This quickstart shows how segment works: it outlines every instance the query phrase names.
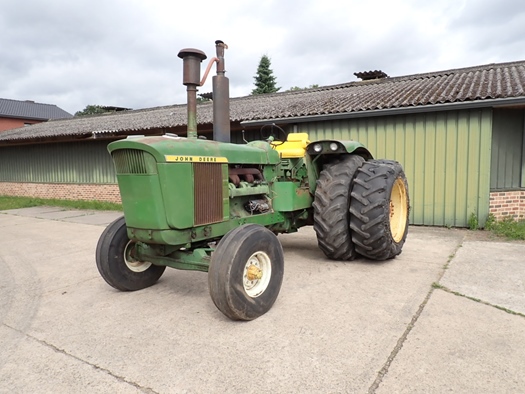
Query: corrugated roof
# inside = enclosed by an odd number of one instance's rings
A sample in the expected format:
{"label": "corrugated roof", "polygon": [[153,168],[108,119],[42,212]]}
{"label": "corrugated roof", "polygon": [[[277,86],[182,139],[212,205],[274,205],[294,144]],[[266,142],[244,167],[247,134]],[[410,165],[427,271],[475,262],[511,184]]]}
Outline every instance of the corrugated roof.
{"label": "corrugated roof", "polygon": [[53,104],[48,104],[38,103],[29,100],[23,101],[0,98],[0,117],[4,117],[28,119],[42,120],[70,118],[74,115],[72,115]]}
{"label": "corrugated roof", "polygon": [[[525,60],[509,63],[491,64],[474,67],[379,79],[368,81],[358,81],[297,91],[232,98],[230,102],[230,117],[233,122],[277,119],[319,115],[353,113],[374,110],[405,108],[452,103],[471,102],[502,98],[523,98],[525,103]],[[27,128],[10,130],[0,134],[0,142],[5,141],[41,139],[56,137],[78,137],[110,132],[131,133],[156,129],[172,128],[186,125],[186,105],[174,105],[140,110],[126,111],[105,115],[81,117],[38,124]],[[198,104],[198,124],[212,124],[212,103]]]}

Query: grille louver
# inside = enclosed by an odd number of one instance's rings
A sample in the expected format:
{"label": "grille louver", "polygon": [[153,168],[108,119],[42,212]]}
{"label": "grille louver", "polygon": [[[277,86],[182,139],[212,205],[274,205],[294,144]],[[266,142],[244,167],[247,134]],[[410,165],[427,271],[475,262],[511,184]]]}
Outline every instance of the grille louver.
{"label": "grille louver", "polygon": [[112,155],[114,161],[117,174],[156,174],[155,160],[151,154],[140,150],[128,149],[121,149],[113,152]]}
{"label": "grille louver", "polygon": [[222,165],[203,163],[193,163],[194,177],[194,225],[200,225],[219,222],[223,219]]}

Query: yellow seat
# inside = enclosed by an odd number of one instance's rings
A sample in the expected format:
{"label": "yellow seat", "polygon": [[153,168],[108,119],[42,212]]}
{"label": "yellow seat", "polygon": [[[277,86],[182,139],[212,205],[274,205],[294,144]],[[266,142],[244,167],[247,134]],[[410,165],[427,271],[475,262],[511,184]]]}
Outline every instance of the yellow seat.
{"label": "yellow seat", "polygon": [[279,153],[282,158],[299,158],[304,157],[306,150],[307,145],[311,142],[308,139],[308,133],[290,133],[287,138],[287,141],[281,144],[271,143],[274,147]]}

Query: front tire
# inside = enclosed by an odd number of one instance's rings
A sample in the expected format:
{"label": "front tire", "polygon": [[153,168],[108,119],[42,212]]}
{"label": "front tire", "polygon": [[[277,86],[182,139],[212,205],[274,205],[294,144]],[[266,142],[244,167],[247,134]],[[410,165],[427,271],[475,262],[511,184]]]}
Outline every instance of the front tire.
{"label": "front tire", "polygon": [[356,256],[355,248],[351,237],[349,213],[350,197],[353,179],[357,171],[364,163],[364,159],[357,155],[351,155],[334,162],[325,165],[318,178],[313,206],[314,210],[314,229],[316,233],[319,247],[328,258],[335,260],[353,260]]}
{"label": "front tire", "polygon": [[133,291],[142,289],[151,286],[157,282],[165,270],[166,266],[156,266],[148,262],[144,262],[133,258],[135,242],[129,240],[124,216],[109,224],[100,237],[97,245],[96,254],[96,262],[99,272],[103,278],[108,284],[117,289],[123,291]]}
{"label": "front tire", "polygon": [[276,300],[282,284],[284,269],[284,257],[282,247],[275,234],[263,226],[252,224],[248,224],[236,228],[227,233],[221,240],[212,255],[208,276],[209,289],[212,300],[218,309],[225,315],[233,320],[252,320],[266,313],[272,306]]}
{"label": "front tire", "polygon": [[352,237],[357,253],[374,260],[384,260],[392,258],[400,254],[408,232],[409,198],[407,180],[401,165],[397,161],[377,160],[372,160],[364,163],[356,175],[351,195],[350,214],[350,225],[352,232]]}

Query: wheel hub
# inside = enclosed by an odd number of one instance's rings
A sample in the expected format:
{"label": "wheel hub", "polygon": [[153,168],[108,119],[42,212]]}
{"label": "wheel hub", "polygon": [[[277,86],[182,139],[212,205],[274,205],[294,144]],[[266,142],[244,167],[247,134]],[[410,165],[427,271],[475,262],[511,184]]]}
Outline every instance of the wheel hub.
{"label": "wheel hub", "polygon": [[243,286],[247,295],[253,298],[260,296],[265,291],[269,284],[271,276],[271,261],[269,257],[266,253],[260,251],[252,254],[245,265],[243,276]]}
{"label": "wheel hub", "polygon": [[262,270],[260,269],[255,265],[252,264],[248,267],[247,272],[247,278],[250,282],[251,281],[257,280],[262,278]]}
{"label": "wheel hub", "polygon": [[126,265],[131,271],[136,272],[143,272],[147,270],[152,264],[150,262],[146,262],[137,260],[134,256],[135,252],[135,242],[129,241],[126,246],[124,252],[124,261]]}

